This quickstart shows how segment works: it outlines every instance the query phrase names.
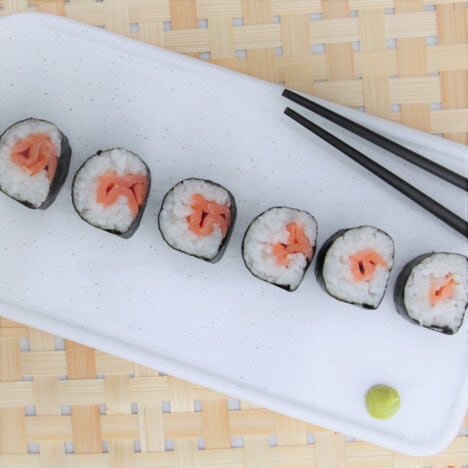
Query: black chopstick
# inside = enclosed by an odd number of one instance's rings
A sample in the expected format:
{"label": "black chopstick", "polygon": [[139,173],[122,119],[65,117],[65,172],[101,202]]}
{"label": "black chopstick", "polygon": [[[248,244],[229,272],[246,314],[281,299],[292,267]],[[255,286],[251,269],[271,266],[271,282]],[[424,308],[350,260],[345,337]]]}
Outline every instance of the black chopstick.
{"label": "black chopstick", "polygon": [[468,192],[468,179],[432,161],[409,149],[347,118],[288,89],[284,89],[282,95],[292,101],[306,108],[340,126],[352,132],[394,154],[419,167],[437,176]]}
{"label": "black chopstick", "polygon": [[468,222],[463,219],[405,181],[393,173],[377,163],[343,141],[334,136],[298,113],[288,107],[283,112],[288,116],[339,150],[405,195],[460,233],[465,237],[468,237]]}

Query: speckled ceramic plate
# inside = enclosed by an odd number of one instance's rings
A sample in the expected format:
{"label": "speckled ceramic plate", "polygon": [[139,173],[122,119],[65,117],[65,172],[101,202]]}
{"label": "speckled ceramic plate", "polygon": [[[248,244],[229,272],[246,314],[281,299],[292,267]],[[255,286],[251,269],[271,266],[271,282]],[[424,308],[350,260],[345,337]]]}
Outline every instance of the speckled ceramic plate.
{"label": "speckled ceramic plate", "polygon": [[[257,404],[406,453],[424,454],[441,450],[455,436],[468,404],[468,320],[455,336],[447,336],[412,325],[395,312],[391,296],[396,274],[409,259],[426,251],[445,250],[467,253],[464,238],[282,115],[286,103],[279,87],[77,23],[49,16],[27,15],[0,19],[0,128],[31,115],[55,122],[68,136],[73,149],[71,172],[56,202],[47,211],[31,211],[3,195],[0,199],[0,314],[248,400]],[[374,224],[394,237],[396,248],[395,266],[386,296],[378,311],[365,310],[335,301],[322,291],[310,269],[298,290],[292,294],[255,279],[244,267],[240,251],[243,234],[250,221],[263,210],[276,204],[306,209],[319,221],[319,245],[338,228]],[[142,156],[151,168],[153,183],[148,205],[138,232],[127,241],[84,224],[72,208],[70,191],[72,176],[84,159],[99,149],[123,146]],[[165,191],[185,177],[209,178],[227,187],[237,199],[238,217],[230,243],[222,260],[213,265],[169,249],[158,232],[156,218]],[[466,149],[456,144],[331,104],[329,106],[461,172],[466,164]],[[332,130],[381,161],[463,216],[467,200],[460,191],[344,134],[343,130]],[[366,412],[363,395],[375,383],[389,383],[401,393],[401,408],[395,417],[385,421],[373,420]]]}

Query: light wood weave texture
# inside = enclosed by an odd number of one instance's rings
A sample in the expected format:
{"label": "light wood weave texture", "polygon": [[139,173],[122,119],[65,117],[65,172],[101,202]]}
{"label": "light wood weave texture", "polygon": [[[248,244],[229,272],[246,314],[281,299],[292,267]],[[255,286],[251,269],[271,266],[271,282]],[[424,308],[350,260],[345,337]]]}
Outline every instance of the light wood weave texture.
{"label": "light wood weave texture", "polygon": [[[283,416],[141,366],[0,318],[0,468],[111,467],[211,467],[424,468],[468,467],[468,414],[461,434],[445,452],[429,457],[409,457]],[[301,90],[466,144],[468,139],[468,9],[465,1],[419,0],[87,0],[56,1],[0,0],[0,15],[37,11],[63,15],[270,81]]]}
{"label": "light wood weave texture", "polygon": [[350,106],[363,108],[367,112],[460,142],[468,145],[468,11],[465,0],[217,0],[0,0],[0,15],[37,11],[63,15],[179,52],[193,55],[220,65]]}
{"label": "light wood weave texture", "polygon": [[[460,468],[468,464],[468,436],[459,435],[445,452],[429,457],[412,457],[403,455],[292,419],[215,392],[72,342],[64,342],[49,334],[0,318],[0,468],[117,467],[153,468],[160,467],[196,467],[231,468],[249,467],[318,468]],[[464,423],[468,427],[468,414]]]}

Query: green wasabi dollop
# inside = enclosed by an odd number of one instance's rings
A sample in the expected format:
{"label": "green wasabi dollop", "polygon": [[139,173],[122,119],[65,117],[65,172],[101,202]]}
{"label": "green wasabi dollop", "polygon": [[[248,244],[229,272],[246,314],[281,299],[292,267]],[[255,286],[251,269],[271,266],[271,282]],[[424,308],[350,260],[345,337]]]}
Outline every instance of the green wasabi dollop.
{"label": "green wasabi dollop", "polygon": [[391,387],[383,384],[379,384],[370,388],[367,393],[365,398],[367,410],[372,417],[379,419],[387,419],[393,416],[398,410],[400,406],[400,397],[397,391]]}

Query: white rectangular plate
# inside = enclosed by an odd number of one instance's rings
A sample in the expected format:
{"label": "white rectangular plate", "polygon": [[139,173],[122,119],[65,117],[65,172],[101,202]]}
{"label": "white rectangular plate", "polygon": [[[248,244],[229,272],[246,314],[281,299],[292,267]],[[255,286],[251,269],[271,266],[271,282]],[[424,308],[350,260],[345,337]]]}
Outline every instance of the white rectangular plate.
{"label": "white rectangular plate", "polygon": [[[68,135],[73,151],[70,175],[56,202],[46,211],[30,210],[1,194],[0,199],[0,314],[299,418],[403,452],[423,455],[443,449],[456,435],[468,403],[468,320],[455,336],[447,336],[410,324],[395,312],[391,295],[396,275],[407,261],[419,254],[435,250],[467,253],[464,238],[283,115],[286,103],[280,87],[78,23],[41,15],[27,15],[0,19],[0,129],[29,116],[52,120]],[[320,290],[311,267],[298,291],[289,293],[254,278],[243,266],[240,249],[243,234],[249,222],[262,211],[278,204],[310,211],[319,222],[319,246],[339,228],[370,224],[389,232],[396,244],[395,266],[385,299],[377,311],[369,311],[338,302]],[[128,241],[88,226],[74,212],[70,194],[72,176],[84,159],[100,149],[123,146],[144,157],[152,172],[153,184],[149,202],[139,231]],[[222,260],[213,265],[172,250],[162,240],[155,220],[164,194],[178,181],[190,176],[212,179],[229,188],[237,199],[238,217],[230,243]],[[331,107],[462,173],[466,168],[466,149],[460,145],[329,103]],[[337,129],[332,130],[395,170],[465,218],[466,196],[460,191]],[[401,410],[386,422],[372,419],[366,411],[363,398],[368,388],[377,383],[391,384],[401,394]]]}

